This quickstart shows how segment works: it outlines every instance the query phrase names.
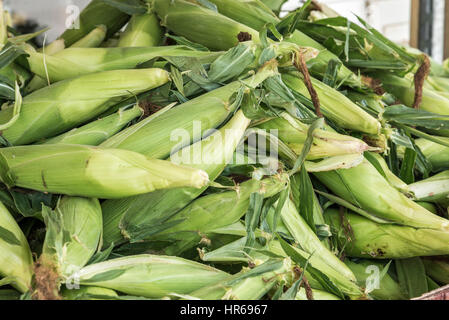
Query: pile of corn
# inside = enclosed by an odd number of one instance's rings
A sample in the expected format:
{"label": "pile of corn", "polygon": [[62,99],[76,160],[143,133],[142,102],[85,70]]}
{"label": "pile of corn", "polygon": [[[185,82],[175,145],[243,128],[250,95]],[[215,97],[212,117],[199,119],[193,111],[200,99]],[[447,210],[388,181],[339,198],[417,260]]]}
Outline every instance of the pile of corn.
{"label": "pile of corn", "polygon": [[307,1],[302,7],[280,19],[278,10],[284,1],[264,0],[94,0],[80,13],[79,28],[66,30],[56,41],[35,49],[30,41],[41,33],[18,35],[7,12],[0,8],[0,95],[3,105],[0,112],[0,299],[297,299],[411,299],[449,283],[449,64],[438,64],[419,51],[398,46],[360,19],[356,25],[317,2]]}

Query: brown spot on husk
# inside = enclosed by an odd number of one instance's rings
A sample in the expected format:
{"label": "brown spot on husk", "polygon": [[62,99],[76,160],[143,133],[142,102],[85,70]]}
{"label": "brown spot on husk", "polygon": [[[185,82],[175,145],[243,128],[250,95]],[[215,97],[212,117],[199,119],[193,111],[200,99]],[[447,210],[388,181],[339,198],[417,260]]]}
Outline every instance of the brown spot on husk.
{"label": "brown spot on husk", "polygon": [[41,177],[43,185],[46,189],[48,189],[45,179],[43,170],[42,172],[41,170]]}
{"label": "brown spot on husk", "polygon": [[62,300],[62,298],[59,294],[59,284],[60,278],[56,269],[51,263],[47,262],[42,257],[36,261],[33,266],[34,272],[34,287],[35,289],[32,296],[33,300]]}
{"label": "brown spot on husk", "polygon": [[426,55],[422,55],[422,61],[421,65],[418,70],[415,74],[414,79],[415,92],[413,108],[418,110],[422,102],[422,97],[424,82],[428,76],[430,72],[431,64],[429,57]]}
{"label": "brown spot on husk", "polygon": [[345,208],[341,206],[340,205],[339,213],[341,226],[343,229],[346,238],[350,243],[354,238],[354,234],[351,226],[349,222],[346,217],[345,212]]}
{"label": "brown spot on husk", "polygon": [[252,40],[252,35],[247,32],[240,32],[237,37],[239,42],[244,42]]}
{"label": "brown spot on husk", "polygon": [[379,79],[375,79],[370,77],[362,76],[362,80],[363,84],[364,84],[373,90],[377,95],[382,96],[384,93],[385,95],[385,90],[383,89],[381,81]]}
{"label": "brown spot on husk", "polygon": [[143,100],[139,102],[139,107],[142,108],[144,113],[143,114],[142,118],[146,118],[155,113],[161,110],[163,107],[157,105],[150,102],[146,100]]}

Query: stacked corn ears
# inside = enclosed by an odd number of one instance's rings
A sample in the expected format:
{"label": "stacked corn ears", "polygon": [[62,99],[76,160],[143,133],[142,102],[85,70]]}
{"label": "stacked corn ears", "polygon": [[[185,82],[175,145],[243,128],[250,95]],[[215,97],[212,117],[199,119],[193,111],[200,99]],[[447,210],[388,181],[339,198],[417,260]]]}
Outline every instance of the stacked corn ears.
{"label": "stacked corn ears", "polygon": [[56,40],[42,48],[33,47],[30,40],[41,33],[18,35],[5,12],[0,19],[0,98],[3,105],[0,112],[0,297],[28,299],[268,299],[277,300],[410,299],[449,283],[449,70],[420,52],[398,46],[358,17],[359,25],[351,22],[324,6],[310,1],[281,19],[279,13],[283,0],[185,0],[107,1],[93,0],[79,15],[80,28],[67,30]]}

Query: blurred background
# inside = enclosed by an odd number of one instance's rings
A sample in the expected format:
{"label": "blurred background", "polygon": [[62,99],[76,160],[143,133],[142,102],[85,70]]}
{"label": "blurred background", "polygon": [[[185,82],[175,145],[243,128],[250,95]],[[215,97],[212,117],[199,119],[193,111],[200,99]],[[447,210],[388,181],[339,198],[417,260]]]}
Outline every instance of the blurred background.
{"label": "blurred background", "polygon": [[[449,57],[449,0],[323,0],[322,2],[342,15],[355,21],[357,14],[392,40],[403,45],[409,45],[420,49],[439,61]],[[89,0],[4,0],[5,6],[16,14],[16,18],[25,23],[26,19],[31,19],[41,26],[47,26],[51,27],[47,34],[47,41],[52,41],[65,29],[67,22],[88,4]],[[282,12],[293,10],[300,6],[305,1],[297,0],[287,0],[282,7]]]}

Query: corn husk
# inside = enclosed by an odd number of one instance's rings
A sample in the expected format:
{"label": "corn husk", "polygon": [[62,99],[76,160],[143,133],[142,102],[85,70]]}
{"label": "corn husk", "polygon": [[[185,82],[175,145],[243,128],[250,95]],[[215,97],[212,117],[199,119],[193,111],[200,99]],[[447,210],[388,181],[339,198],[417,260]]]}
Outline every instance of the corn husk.
{"label": "corn husk", "polygon": [[[77,126],[93,118],[124,99],[162,85],[170,80],[167,71],[159,69],[141,69],[139,70],[130,70],[110,71],[88,75],[60,82],[32,93],[24,98],[20,115],[17,121],[10,127],[3,131],[3,135],[12,145],[28,144],[44,138],[51,137]],[[6,123],[11,117],[13,109],[9,108],[0,111],[0,123]]]}
{"label": "corn husk", "polygon": [[280,12],[282,5],[288,0],[261,0],[260,2],[264,4],[264,5],[274,12]]}
{"label": "corn husk", "polygon": [[61,198],[55,210],[45,207],[42,212],[47,229],[42,251],[41,260],[49,264],[49,267],[54,268],[60,276],[66,277],[84,267],[93,255],[99,246],[102,234],[102,216],[100,202],[96,199],[65,196]]}
{"label": "corn husk", "polygon": [[41,48],[37,49],[37,51],[41,53],[45,52],[45,54],[50,55],[52,55],[56,53],[65,49],[65,41],[62,39],[57,39],[51,43]]}
{"label": "corn husk", "polygon": [[449,199],[449,171],[447,170],[429,178],[419,181],[409,185],[409,189],[414,195],[415,199],[421,201],[425,201],[436,202]]}
{"label": "corn husk", "polygon": [[[250,271],[245,268],[240,272],[216,284],[204,287],[196,291],[190,293],[190,296],[204,300],[259,300],[279,282],[283,279],[287,278],[290,283],[292,278],[291,271],[292,267],[290,259],[287,258],[283,260],[274,260],[268,261],[256,267]],[[268,264],[272,264],[274,270],[257,274],[260,268],[262,270]],[[245,274],[250,272],[257,273],[253,276],[245,276]]]}
{"label": "corn husk", "polygon": [[364,160],[361,164],[350,169],[325,172],[318,172],[313,174],[328,188],[334,193],[345,200],[365,210],[369,213],[369,217],[373,220],[400,224],[413,227],[420,228],[438,229],[449,231],[449,221],[433,214],[417,204],[394,188],[377,170],[369,161]]}
{"label": "corn husk", "polygon": [[449,259],[446,257],[434,257],[430,258],[423,258],[422,261],[424,264],[426,270],[426,274],[434,280],[440,284],[445,285],[449,284]]}
{"label": "corn husk", "polygon": [[[320,100],[321,110],[324,116],[328,118],[338,125],[344,128],[366,133],[375,135],[380,133],[381,123],[346,97],[334,89],[315,79],[312,79],[312,83],[317,93]],[[300,73],[286,73],[281,76],[288,87],[295,91],[310,99],[310,95],[304,82],[299,74]]]}
{"label": "corn husk", "polygon": [[[314,138],[310,151],[307,156],[307,160],[314,160],[329,157],[349,154],[362,153],[371,149],[364,141],[352,137],[325,130],[318,129],[313,132]],[[298,155],[301,153],[308,135],[309,126],[292,117],[286,113],[282,113],[281,117],[272,119],[258,124],[256,127],[267,130],[278,130],[278,138],[283,142]]]}
{"label": "corn husk", "polygon": [[[130,17],[125,13],[118,9],[100,0],[92,0],[89,4],[80,14],[77,20],[80,23],[74,27],[76,28],[68,29],[59,37],[65,40],[66,46],[68,47],[88,34],[99,25],[105,25],[107,29],[107,38],[113,35],[118,31],[126,24]],[[126,2],[123,0],[119,0],[119,2]]]}
{"label": "corn husk", "polygon": [[195,262],[176,257],[149,255],[147,254],[114,259],[95,264],[90,265],[73,274],[72,278],[77,280],[81,285],[96,286],[110,289],[132,295],[153,298],[160,298],[173,294],[189,294],[193,291],[208,285],[216,283],[228,277],[228,274],[217,269]]}
{"label": "corn husk", "polygon": [[76,144],[97,146],[120,131],[135,119],[140,117],[143,113],[142,109],[136,105],[132,108],[128,110],[121,109],[115,113],[104,118],[97,120],[78,128],[73,129],[58,136],[48,139],[40,144]]}
{"label": "corn husk", "polygon": [[[406,78],[401,78],[393,75],[383,74],[378,76],[382,82],[383,89],[392,94],[396,97],[403,103],[409,107],[413,107],[415,91],[413,81]],[[449,115],[449,99],[445,98],[434,91],[424,87],[423,89],[422,102],[420,106],[420,109],[442,115]]]}
{"label": "corn husk", "polygon": [[417,201],[415,202],[429,211],[435,214],[438,214],[438,210],[435,204],[429,202]]}
{"label": "corn husk", "polygon": [[410,193],[409,186],[394,174],[389,168],[385,160],[380,154],[371,152],[371,156],[375,157],[383,172],[384,173],[387,180],[390,184],[392,186],[401,192],[407,195]]}
{"label": "corn husk", "polygon": [[261,180],[249,180],[237,186],[235,191],[230,191],[203,196],[195,200],[168,220],[168,224],[172,221],[182,221],[168,229],[167,229],[156,235],[155,239],[162,240],[180,240],[184,242],[191,241],[194,245],[200,242],[202,235],[206,234],[212,230],[229,225],[238,221],[244,216],[248,209],[250,204],[250,195],[255,192],[259,192],[266,198],[270,197],[278,193],[284,188],[288,182],[288,175],[283,175],[275,176]]}
{"label": "corn husk", "polygon": [[376,115],[382,113],[385,109],[384,104],[382,101],[382,96],[377,95],[373,93],[361,93],[357,91],[353,90],[348,90],[345,95],[352,101],[357,104],[363,107],[367,111],[371,113]]}
{"label": "corn husk", "polygon": [[130,20],[125,30],[121,35],[118,44],[119,47],[151,47],[161,45],[162,40],[163,36],[163,32],[158,19],[154,13],[146,13],[148,14],[137,15],[133,15]]}
{"label": "corn husk", "polygon": [[[325,291],[316,289],[312,289],[313,300],[322,301],[338,300],[342,300],[342,299],[332,294]],[[306,291],[302,286],[298,291],[297,296],[296,294],[295,300],[308,300],[306,293]]]}
{"label": "corn husk", "polygon": [[[178,188],[130,198],[113,201],[107,201],[102,204],[104,219],[104,240],[106,247],[112,243],[117,244],[133,237],[138,237],[141,233],[145,234],[145,230],[160,226],[175,213],[201,194],[206,189]],[[184,160],[190,162],[188,165],[194,168],[201,168],[208,174],[211,181],[216,179],[231,159],[235,150],[243,136],[246,128],[250,122],[240,110],[225,126],[207,138],[181,150],[171,156],[172,161],[185,155]],[[200,162],[188,161],[190,159],[198,159]],[[227,129],[231,134],[226,134]],[[194,158],[201,155],[200,159]]]}
{"label": "corn husk", "polygon": [[31,71],[43,78],[48,77],[51,83],[84,75],[105,71],[129,69],[134,69],[139,65],[155,58],[164,57],[182,56],[195,57],[203,57],[211,53],[200,51],[195,51],[183,46],[168,46],[166,47],[139,47],[107,48],[69,48],[59,52],[51,56],[46,56],[31,49],[26,50],[29,55],[27,59]]}
{"label": "corn husk", "polygon": [[[253,246],[249,252],[244,252],[246,245],[246,237],[243,237],[222,247],[209,252],[202,251],[200,255],[203,261],[215,263],[238,263],[238,262],[258,264],[268,261],[270,258],[270,253],[282,257],[287,257],[278,240],[272,239],[263,246],[257,244]],[[362,296],[362,291],[353,280],[348,279],[344,274],[331,267],[328,263],[317,254],[311,254],[297,247],[292,247],[302,258],[309,261],[309,265],[323,273],[345,294],[353,298],[357,298]],[[324,290],[320,282],[315,279],[306,267],[305,275],[310,285],[313,289]],[[282,232],[278,224],[277,232]],[[256,235],[262,237],[264,233]],[[350,278],[355,279],[354,274]],[[245,230],[242,231],[246,234]]]}
{"label": "corn husk", "polygon": [[[39,68],[40,72],[39,75],[36,74],[27,85],[25,88],[25,93],[30,93],[37,90],[42,88],[48,85],[49,80],[49,76],[46,69],[47,65],[47,59],[50,59],[52,62],[52,58],[48,58],[48,56],[52,56],[65,49],[65,42],[62,38],[54,41],[43,50],[38,50],[37,52],[43,54],[40,57],[40,62],[42,67]],[[99,46],[106,36],[106,26],[100,25],[78,41],[70,46],[73,48],[87,48]],[[30,52],[31,57],[35,52],[31,47],[27,47],[28,52]]]}
{"label": "corn husk", "polygon": [[[437,171],[445,169],[449,169],[449,148],[440,144],[430,141],[426,139],[416,139],[415,142],[427,159],[432,165],[433,170]],[[449,144],[449,138],[439,138],[448,142]]]}
{"label": "corn husk", "polygon": [[[352,270],[355,275],[360,286],[364,288],[371,297],[377,300],[407,300],[407,297],[402,290],[398,282],[397,282],[387,273],[380,278],[382,270],[386,267],[386,264],[382,262],[373,260],[365,260],[365,259],[353,261],[346,259],[345,262],[348,267]],[[379,276],[370,281],[378,281],[378,283],[369,284],[370,276]],[[369,285],[375,286],[369,289]]]}
{"label": "corn husk", "polygon": [[331,268],[340,273],[348,279],[355,282],[355,277],[350,269],[328,249],[323,245],[317,236],[307,224],[300,214],[298,213],[294,204],[289,198],[284,205],[281,211],[280,217],[288,230],[295,240],[305,252],[315,255],[324,260]]}
{"label": "corn husk", "polygon": [[23,293],[27,291],[31,288],[32,270],[33,261],[30,249],[26,238],[22,231],[4,205],[0,202],[0,275],[4,278],[0,280],[0,285],[9,284],[11,285],[19,291]]}
{"label": "corn husk", "polygon": [[[189,2],[181,0],[165,1],[167,0],[155,0],[153,3],[153,8],[161,20],[161,24],[176,34],[187,38],[192,41],[203,45],[212,50],[226,50],[238,44],[238,36],[241,32],[245,32],[252,36],[252,41],[259,42],[259,36],[257,31],[211,10]],[[201,23],[192,23],[192,21],[201,21]]]}
{"label": "corn husk", "polygon": [[[300,203],[299,202],[300,197],[301,181],[301,176],[299,172],[291,176],[290,182],[290,186],[291,198],[296,208],[299,208]],[[313,220],[316,225],[324,225],[325,223],[322,209],[316,193],[314,191],[313,196]],[[321,241],[324,246],[329,249],[329,244],[327,238]]]}
{"label": "corn husk", "polygon": [[89,33],[79,40],[71,45],[70,48],[94,48],[100,46],[103,41],[105,40],[107,33],[107,26],[103,25],[99,25]]}
{"label": "corn husk", "polygon": [[119,298],[118,294],[113,290],[105,288],[89,286],[82,286],[78,289],[68,289],[65,287],[62,288],[62,295],[64,300],[104,300],[109,299],[114,300]]}
{"label": "corn husk", "polygon": [[426,80],[425,84],[424,85],[431,90],[435,91],[440,95],[444,96],[445,98],[449,98],[449,79],[445,77],[431,76],[429,76]]}
{"label": "corn husk", "polygon": [[344,249],[345,254],[350,257],[382,259],[402,259],[421,256],[425,256],[444,255],[449,253],[449,248],[447,244],[449,240],[449,232],[445,231],[423,228],[416,228],[392,224],[386,224],[378,223],[354,213],[350,212],[345,214],[344,218],[349,224],[353,235],[350,236],[351,242],[346,236],[342,226],[340,213],[334,209],[329,209],[325,211],[325,216],[339,245],[339,248]]}
{"label": "corn husk", "polygon": [[0,289],[0,301],[6,301],[19,300],[21,295],[19,292],[13,289]]}
{"label": "corn husk", "polygon": [[[224,86],[206,93],[202,95],[165,112],[161,110],[152,117],[145,119],[114,136],[103,143],[102,146],[130,150],[135,151],[156,158],[165,158],[180,149],[190,144],[199,140],[203,134],[209,130],[217,127],[225,121],[237,108],[237,104],[233,103],[233,99],[238,91],[242,88],[243,84],[253,87],[257,86],[269,77],[275,74],[273,67],[269,66],[242,82],[236,81]],[[179,136],[174,136],[175,139],[170,139],[170,135],[177,132],[185,133]],[[196,122],[197,129],[194,128]],[[147,139],[150,135],[152,139]]]}
{"label": "corn husk", "polygon": [[[267,23],[278,24],[281,20],[268,8],[261,1],[255,0],[246,1],[236,0],[211,0],[217,7],[219,13],[251,28],[258,31],[262,29]],[[305,34],[298,30],[294,30],[292,34],[284,40],[294,43],[303,47],[311,47],[320,51],[318,56],[309,62],[311,73],[316,76],[322,79],[326,71],[328,65],[331,60],[339,61],[339,58],[319,43]],[[343,65],[338,71],[337,78],[339,82],[343,82],[351,86],[357,87],[361,87],[361,82],[353,72]],[[215,28],[210,30],[216,30]]]}
{"label": "corn husk", "polygon": [[75,145],[57,144],[53,145],[40,145],[13,147],[0,149],[2,182],[11,187],[16,186],[51,193],[109,199],[114,198],[119,198],[146,193],[161,189],[187,186],[195,188],[201,188],[208,184],[208,176],[204,171],[176,165],[170,162],[148,158],[140,154],[124,150],[112,149],[102,149],[94,147]]}

